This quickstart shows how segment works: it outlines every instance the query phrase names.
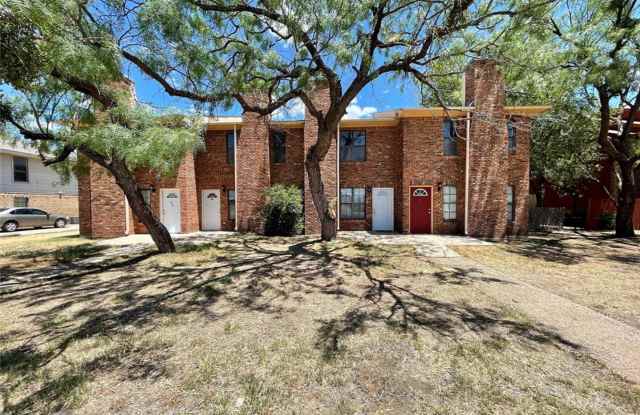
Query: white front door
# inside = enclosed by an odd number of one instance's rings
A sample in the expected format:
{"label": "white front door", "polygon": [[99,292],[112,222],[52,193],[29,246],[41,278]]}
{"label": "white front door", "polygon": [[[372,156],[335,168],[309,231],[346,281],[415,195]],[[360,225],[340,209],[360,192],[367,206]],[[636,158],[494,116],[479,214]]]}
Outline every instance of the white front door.
{"label": "white front door", "polygon": [[181,217],[180,210],[181,205],[180,198],[180,191],[176,189],[161,189],[161,221],[170,233],[181,233]]}
{"label": "white front door", "polygon": [[219,189],[202,190],[202,222],[203,230],[211,231],[220,230],[221,226],[220,199],[220,195],[221,193]]}
{"label": "white front door", "polygon": [[372,199],[373,216],[372,231],[394,231],[394,188],[373,188],[372,191],[373,201]]}

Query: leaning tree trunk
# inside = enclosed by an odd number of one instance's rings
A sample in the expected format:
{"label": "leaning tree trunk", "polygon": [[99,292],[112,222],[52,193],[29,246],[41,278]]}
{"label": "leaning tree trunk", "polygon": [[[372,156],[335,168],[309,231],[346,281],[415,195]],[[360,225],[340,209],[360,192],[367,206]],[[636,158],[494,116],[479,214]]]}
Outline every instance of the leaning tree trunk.
{"label": "leaning tree trunk", "polygon": [[118,185],[124,193],[131,208],[136,217],[144,224],[158,249],[162,253],[166,253],[175,252],[175,245],[170,234],[165,227],[155,215],[151,209],[145,202],[135,180],[133,175],[126,166],[124,161],[116,159],[109,163],[104,157],[92,151],[85,148],[79,148],[80,152],[109,171],[114,177]]}
{"label": "leaning tree trunk", "polygon": [[631,237],[635,236],[633,221],[633,216],[636,198],[636,187],[634,170],[632,163],[619,163],[621,176],[621,188],[618,194],[616,216],[616,226],[615,230],[616,237]]}
{"label": "leaning tree trunk", "polygon": [[321,169],[321,164],[329,150],[331,143],[331,136],[329,132],[320,130],[318,133],[317,143],[309,149],[305,162],[305,166],[308,174],[309,185],[313,201],[321,226],[321,239],[327,241],[335,239],[337,233],[336,208],[327,196],[325,192]]}

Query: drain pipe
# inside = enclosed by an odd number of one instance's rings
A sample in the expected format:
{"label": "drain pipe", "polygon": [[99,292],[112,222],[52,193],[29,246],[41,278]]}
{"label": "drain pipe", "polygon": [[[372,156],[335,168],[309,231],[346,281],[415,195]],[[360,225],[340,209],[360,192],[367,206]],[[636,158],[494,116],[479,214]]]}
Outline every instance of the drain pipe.
{"label": "drain pipe", "polygon": [[340,230],[340,121],[337,126],[336,143],[336,177],[337,196],[336,200],[337,202],[336,209],[336,222],[337,230]]}
{"label": "drain pipe", "polygon": [[465,172],[465,218],[464,229],[465,235],[469,234],[468,230],[469,208],[469,192],[470,188],[469,184],[470,178],[470,145],[471,147],[470,138],[470,133],[471,111],[467,111],[466,122],[466,149]]}
{"label": "drain pipe", "polygon": [[235,199],[235,203],[234,210],[235,208],[234,216],[235,218],[234,229],[237,233],[238,229],[238,224],[239,220],[237,214],[238,208],[237,210],[238,200],[238,177],[237,164],[238,166],[237,159],[237,125],[238,124],[234,123],[234,132],[233,130],[234,136],[234,185]]}

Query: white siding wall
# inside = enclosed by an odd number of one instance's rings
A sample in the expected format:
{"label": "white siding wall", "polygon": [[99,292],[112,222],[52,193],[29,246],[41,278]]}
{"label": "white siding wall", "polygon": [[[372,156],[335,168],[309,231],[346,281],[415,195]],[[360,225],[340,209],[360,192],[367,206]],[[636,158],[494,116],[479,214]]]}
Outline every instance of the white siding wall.
{"label": "white siding wall", "polygon": [[61,192],[64,194],[77,195],[78,191],[76,178],[72,177],[68,184],[63,184],[60,176],[56,171],[49,167],[45,167],[38,158],[28,157],[29,182],[14,182],[13,167],[13,155],[7,154],[0,154],[0,193],[21,193],[44,194],[57,194]]}

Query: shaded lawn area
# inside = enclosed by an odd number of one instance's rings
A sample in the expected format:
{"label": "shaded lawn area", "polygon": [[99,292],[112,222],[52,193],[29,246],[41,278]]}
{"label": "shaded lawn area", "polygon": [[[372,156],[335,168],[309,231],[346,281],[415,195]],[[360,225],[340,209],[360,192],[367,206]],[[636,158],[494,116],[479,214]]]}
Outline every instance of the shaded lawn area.
{"label": "shaded lawn area", "polygon": [[43,241],[33,248],[39,259],[34,262],[27,249],[4,251],[0,265],[0,413],[48,413],[64,410],[80,413],[206,413],[271,414],[312,413],[337,414],[374,413],[579,413],[628,414],[640,412],[640,389],[618,378],[558,335],[515,311],[479,294],[470,278],[416,256],[414,247],[373,246],[348,240],[323,243],[302,237],[289,239],[231,236],[200,245],[181,242],[179,254],[155,255],[149,247],[104,248],[73,238],[66,247],[53,237],[50,250]]}
{"label": "shaded lawn area", "polygon": [[511,241],[490,246],[454,246],[456,252],[522,281],[570,299],[635,327],[640,329],[640,238],[630,239],[617,239],[606,233],[571,233],[570,232],[533,235],[526,239]]}

